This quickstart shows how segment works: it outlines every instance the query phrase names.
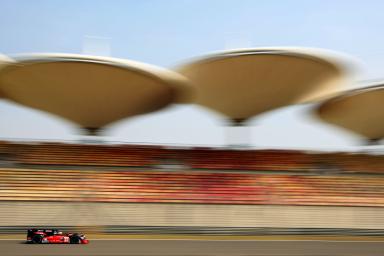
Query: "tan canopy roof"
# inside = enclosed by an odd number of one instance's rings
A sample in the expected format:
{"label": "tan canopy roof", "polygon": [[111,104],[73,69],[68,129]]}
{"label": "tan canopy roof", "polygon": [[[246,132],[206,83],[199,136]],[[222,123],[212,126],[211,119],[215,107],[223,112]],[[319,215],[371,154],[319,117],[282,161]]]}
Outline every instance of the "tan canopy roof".
{"label": "tan canopy roof", "polygon": [[332,59],[314,50],[282,49],[251,49],[232,51],[228,51],[210,55],[176,68],[176,70],[188,78],[197,89],[196,96],[196,103],[217,111],[234,120],[245,120],[258,114],[287,105],[306,102],[317,99],[340,90],[346,71],[342,65],[338,64]]}
{"label": "tan canopy roof", "polygon": [[315,113],[324,121],[329,123],[346,129],[372,140],[382,139],[384,136],[384,85],[379,85],[355,90],[347,92],[341,95],[328,100],[323,103],[317,108],[315,109]]}
{"label": "tan canopy roof", "polygon": [[[14,61],[10,58],[4,55],[0,54],[0,70],[8,65],[12,64]],[[0,89],[0,98],[3,98],[4,97],[2,92],[1,91]]]}
{"label": "tan canopy roof", "polygon": [[0,71],[0,89],[7,98],[17,103],[54,114],[74,122],[85,128],[96,129],[124,118],[161,109],[171,103],[188,101],[190,89],[187,85],[187,80],[177,73],[142,63],[118,59],[77,55],[57,54],[45,54],[43,55],[32,55],[16,58],[18,65],[9,65]]}

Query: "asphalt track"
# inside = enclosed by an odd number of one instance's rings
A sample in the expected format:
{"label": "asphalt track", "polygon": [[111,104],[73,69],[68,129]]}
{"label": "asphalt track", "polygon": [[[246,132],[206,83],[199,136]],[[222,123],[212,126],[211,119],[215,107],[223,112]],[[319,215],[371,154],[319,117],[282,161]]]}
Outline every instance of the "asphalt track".
{"label": "asphalt track", "polygon": [[236,240],[222,241],[192,240],[93,240],[89,245],[39,245],[25,244],[18,240],[0,240],[0,255],[5,256],[70,256],[74,255],[81,256],[120,256],[124,255],[147,256],[171,256],[175,255],[182,256],[211,256],[215,255],[258,256],[302,256],[306,255],[311,256],[360,256],[364,255],[377,256],[384,256],[384,242],[376,241],[288,241],[234,241]]}

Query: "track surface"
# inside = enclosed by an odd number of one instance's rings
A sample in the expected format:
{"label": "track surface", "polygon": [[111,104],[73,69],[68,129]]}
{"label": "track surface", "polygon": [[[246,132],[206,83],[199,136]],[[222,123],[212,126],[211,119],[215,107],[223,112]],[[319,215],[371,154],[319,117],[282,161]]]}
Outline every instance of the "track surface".
{"label": "track surface", "polygon": [[384,242],[331,241],[227,241],[165,240],[95,240],[87,245],[38,245],[24,244],[18,240],[0,240],[0,254],[6,256],[70,256],[74,255],[81,256],[120,256],[124,255],[147,256],[151,256],[155,255],[162,256],[197,256],[229,255],[244,256],[302,256],[306,255],[311,256],[360,256],[364,255],[377,256],[384,256]]}

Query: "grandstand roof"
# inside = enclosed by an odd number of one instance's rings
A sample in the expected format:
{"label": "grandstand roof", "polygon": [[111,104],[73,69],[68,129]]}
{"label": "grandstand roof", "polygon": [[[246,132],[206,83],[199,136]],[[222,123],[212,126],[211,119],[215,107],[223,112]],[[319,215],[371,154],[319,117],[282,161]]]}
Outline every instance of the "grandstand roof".
{"label": "grandstand roof", "polygon": [[346,76],[346,69],[341,63],[337,63],[336,59],[314,50],[287,48],[258,48],[221,52],[212,54],[178,67],[177,71],[186,76],[197,89],[196,103],[212,109],[240,122],[263,112],[292,104],[303,103],[318,99],[341,90],[342,83]]}
{"label": "grandstand roof", "polygon": [[90,130],[94,130],[124,118],[157,110],[162,108],[173,102],[188,102],[190,95],[190,89],[185,78],[174,72],[138,62],[112,58],[62,54],[34,54],[16,57],[17,65],[7,66],[0,71],[0,88],[7,98],[17,103],[54,114],[76,123]]}
{"label": "grandstand roof", "polygon": [[351,131],[372,140],[378,140],[384,138],[384,113],[382,109],[384,106],[384,85],[376,85],[368,87],[345,92],[320,104],[318,108],[315,109],[315,113],[324,121]]}

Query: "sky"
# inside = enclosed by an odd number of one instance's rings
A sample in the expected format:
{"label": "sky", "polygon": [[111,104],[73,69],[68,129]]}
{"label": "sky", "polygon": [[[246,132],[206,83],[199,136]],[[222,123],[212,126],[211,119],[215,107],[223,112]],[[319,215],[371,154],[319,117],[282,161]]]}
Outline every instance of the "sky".
{"label": "sky", "polygon": [[[0,53],[11,56],[15,54],[37,52],[90,53],[134,60],[171,68],[192,58],[211,52],[233,48],[277,46],[314,47],[337,51],[357,59],[356,80],[379,80],[384,77],[384,35],[382,31],[384,24],[384,1],[322,0],[265,0],[104,0],[0,0]],[[124,120],[108,128],[101,140],[129,143],[150,143],[161,144],[223,146],[233,143],[234,134],[240,133],[242,137],[235,140],[245,140],[250,146],[258,148],[292,148],[336,150],[357,148],[362,138],[343,130],[323,123],[309,113],[313,106],[309,105],[288,107],[263,114],[252,119],[247,128],[237,128],[242,131],[225,128],[223,117],[202,107],[191,105],[173,105],[161,111]],[[81,139],[75,125],[51,115],[12,104],[6,101],[0,101],[0,138],[11,140],[64,140],[69,141]],[[356,88],[360,84],[351,84],[349,88]]]}

